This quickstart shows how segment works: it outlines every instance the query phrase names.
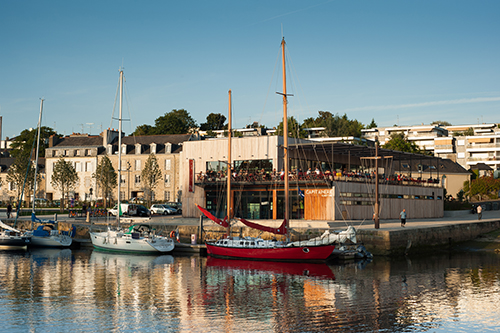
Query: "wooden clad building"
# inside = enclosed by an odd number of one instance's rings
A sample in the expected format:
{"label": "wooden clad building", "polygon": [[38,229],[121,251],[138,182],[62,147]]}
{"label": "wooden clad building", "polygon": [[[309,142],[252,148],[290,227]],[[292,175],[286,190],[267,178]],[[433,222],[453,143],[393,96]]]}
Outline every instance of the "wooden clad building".
{"label": "wooden clad building", "polygon": [[[375,149],[371,147],[338,143],[320,143],[307,140],[294,140],[290,145],[290,210],[292,219],[320,220],[371,219],[374,211],[375,194],[375,165],[362,159],[374,155]],[[254,137],[233,138],[231,153],[232,183],[231,192],[234,216],[249,219],[283,219],[284,192],[281,171],[283,163],[282,136],[257,136]],[[226,216],[226,204],[228,140],[225,138],[186,142],[180,155],[183,210],[184,217],[197,217],[201,215],[195,204],[205,207],[213,214],[222,218]],[[411,213],[412,218],[443,217],[443,191],[438,171],[434,175],[431,181],[417,176],[403,180],[397,177],[396,165],[408,160],[425,161],[426,165],[438,165],[439,158],[384,150],[379,150],[385,159],[379,166],[380,217],[384,219],[399,218],[400,211],[404,208]]]}

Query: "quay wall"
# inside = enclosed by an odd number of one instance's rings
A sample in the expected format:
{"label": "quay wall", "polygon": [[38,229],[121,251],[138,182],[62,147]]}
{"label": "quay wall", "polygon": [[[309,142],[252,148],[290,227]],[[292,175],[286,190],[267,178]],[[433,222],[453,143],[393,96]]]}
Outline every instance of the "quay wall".
{"label": "quay wall", "polygon": [[[429,221],[422,226],[401,228],[398,221],[394,227],[380,229],[366,228],[357,228],[357,234],[358,242],[362,242],[367,249],[374,255],[383,256],[397,256],[429,253],[438,249],[445,249],[457,243],[472,240],[483,234],[500,229],[500,219],[490,219],[485,221],[455,222],[451,221],[447,224]],[[202,244],[204,240],[221,238],[226,232],[225,228],[211,224],[203,224],[203,233],[201,232],[200,223],[193,221],[186,223],[182,221],[172,223],[159,223],[156,228],[163,234],[168,235],[173,230],[178,230],[181,243],[191,243],[194,234],[197,244]],[[309,223],[292,221],[292,241],[308,239],[319,236],[326,230],[341,230],[346,228],[334,227],[325,222]],[[231,234],[235,236],[261,237],[267,239],[275,238],[280,239],[284,237],[258,231],[241,225],[232,226]],[[89,240],[89,224],[60,221],[59,227],[63,230],[69,230],[71,225],[75,225],[77,232],[75,238],[81,240]],[[18,221],[18,229],[24,229],[29,227],[30,221]],[[276,226],[276,221],[267,220],[264,224]],[[105,223],[93,225],[98,228],[105,228]]]}
{"label": "quay wall", "polygon": [[373,255],[394,256],[409,254],[426,253],[432,252],[437,248],[449,247],[455,243],[472,240],[483,234],[500,229],[500,220],[469,223],[453,224],[442,226],[415,228],[403,228],[396,230],[369,230],[365,229],[357,230],[358,241],[363,242],[365,246]]}

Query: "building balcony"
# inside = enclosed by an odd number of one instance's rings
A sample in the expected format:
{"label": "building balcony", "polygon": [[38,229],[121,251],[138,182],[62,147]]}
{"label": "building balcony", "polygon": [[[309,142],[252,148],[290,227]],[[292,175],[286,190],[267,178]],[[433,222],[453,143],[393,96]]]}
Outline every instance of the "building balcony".
{"label": "building balcony", "polygon": [[466,146],[467,151],[475,151],[473,150],[482,151],[500,151],[500,143],[468,143]]}
{"label": "building balcony", "polygon": [[[334,182],[354,182],[375,184],[375,179],[373,174],[363,173],[351,173],[339,174],[323,173],[317,174],[314,172],[309,175],[305,173],[299,174],[291,174],[289,177],[290,186],[298,185],[303,187],[312,186],[323,186],[332,187]],[[283,177],[278,175],[273,177],[271,174],[260,175],[249,174],[231,177],[231,182],[237,189],[237,186],[246,186],[261,185],[266,186],[270,185],[283,186],[284,182]],[[441,187],[439,179],[435,178],[424,179],[400,175],[394,175],[389,177],[379,176],[379,184],[388,185],[403,185],[412,186],[435,187]],[[220,186],[227,182],[227,176],[214,174],[216,175],[198,175],[194,184],[201,187],[216,186]]]}

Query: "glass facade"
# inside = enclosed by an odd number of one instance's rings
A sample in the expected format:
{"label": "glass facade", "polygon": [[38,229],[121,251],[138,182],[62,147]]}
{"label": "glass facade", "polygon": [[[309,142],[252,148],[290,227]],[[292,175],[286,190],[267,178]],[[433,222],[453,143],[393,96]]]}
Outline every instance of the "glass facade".
{"label": "glass facade", "polygon": [[[273,211],[274,207],[273,198],[274,191],[277,193],[277,205],[276,219],[284,219],[284,191],[280,190],[269,190],[271,191],[255,190],[253,191],[234,191],[234,206],[235,216],[247,219],[273,219]],[[226,194],[221,195],[215,191],[206,191],[206,209],[214,215],[220,218],[224,218],[227,212],[226,203]],[[289,210],[291,219],[304,219],[304,205],[303,198],[299,197],[297,190],[290,190],[290,206]]]}

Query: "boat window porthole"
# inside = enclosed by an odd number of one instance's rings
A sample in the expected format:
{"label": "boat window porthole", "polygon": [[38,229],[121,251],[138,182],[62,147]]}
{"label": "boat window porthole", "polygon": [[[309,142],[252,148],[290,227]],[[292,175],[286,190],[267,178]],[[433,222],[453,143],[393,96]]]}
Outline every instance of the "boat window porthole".
{"label": "boat window porthole", "polygon": [[303,248],[303,252],[305,253],[309,253],[309,249],[307,248]]}

